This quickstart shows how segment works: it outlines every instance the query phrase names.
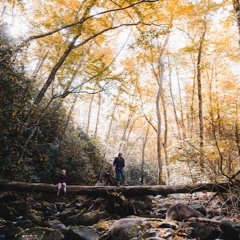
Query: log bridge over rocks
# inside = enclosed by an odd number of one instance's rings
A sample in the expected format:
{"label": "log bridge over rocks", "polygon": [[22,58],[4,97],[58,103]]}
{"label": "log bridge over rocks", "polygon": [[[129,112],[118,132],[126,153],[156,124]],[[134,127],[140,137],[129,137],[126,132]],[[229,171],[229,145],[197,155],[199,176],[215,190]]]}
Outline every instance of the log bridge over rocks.
{"label": "log bridge over rocks", "polygon": [[[121,187],[113,186],[93,186],[71,185],[67,185],[67,193],[71,195],[77,195],[100,196],[106,196],[111,194],[118,193],[123,195],[127,197],[135,196],[154,195],[152,196],[161,195],[165,197],[169,194],[186,193],[203,192],[201,191],[212,192],[225,192],[229,190],[231,186],[230,183],[221,183],[217,184],[211,183],[204,183],[200,184],[174,185],[165,185],[143,186],[119,186]],[[35,183],[17,182],[5,180],[0,180],[0,191],[9,191],[32,192],[39,192],[44,193],[55,194],[56,185],[43,183]]]}

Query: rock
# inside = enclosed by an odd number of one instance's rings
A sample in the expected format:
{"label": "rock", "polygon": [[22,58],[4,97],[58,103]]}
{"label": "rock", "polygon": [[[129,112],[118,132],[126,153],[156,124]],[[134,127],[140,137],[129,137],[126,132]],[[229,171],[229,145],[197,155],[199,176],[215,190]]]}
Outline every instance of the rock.
{"label": "rock", "polygon": [[0,203],[0,207],[1,211],[0,210],[0,215],[3,219],[11,221],[15,221],[16,219],[16,213],[13,208],[11,208],[5,203]]}
{"label": "rock", "polygon": [[143,219],[137,218],[138,219],[130,218],[124,218],[117,221],[111,226],[110,231],[111,238],[115,240],[129,240],[135,237],[138,238],[140,237],[141,225],[143,223]]}
{"label": "rock", "polygon": [[104,233],[109,230],[110,226],[117,220],[100,220],[99,222],[94,225],[93,224],[94,229],[95,229],[100,233]]}
{"label": "rock", "polygon": [[223,235],[224,239],[230,239],[228,240],[233,239],[240,240],[240,222],[233,222],[225,220],[222,220],[220,223],[220,227],[223,232]]}
{"label": "rock", "polygon": [[174,231],[170,228],[161,228],[163,229],[159,229],[158,235],[160,236],[158,237],[161,237],[165,239],[169,238],[173,236],[174,236]]}
{"label": "rock", "polygon": [[33,223],[31,222],[33,221],[27,220],[22,220],[16,223],[16,227],[21,227],[23,229],[32,228],[37,226]]}
{"label": "rock", "polygon": [[25,201],[20,201],[19,199],[18,201],[10,202],[8,202],[8,206],[12,208],[13,210],[14,208],[14,210],[18,216],[23,215],[26,213],[27,209],[27,205]]}
{"label": "rock", "polygon": [[166,216],[166,220],[169,221],[174,221],[172,220],[181,221],[186,220],[192,217],[204,217],[202,214],[194,209],[193,209],[187,205],[182,203],[178,203],[170,207],[167,211]]}
{"label": "rock", "polygon": [[194,222],[196,223],[190,223],[189,226],[192,227],[192,231],[190,235],[190,237],[199,239],[200,240],[214,240],[221,235],[221,232],[217,228],[213,226],[208,223]]}
{"label": "rock", "polygon": [[146,240],[165,240],[165,238],[155,237],[149,237],[151,238],[146,238]]}
{"label": "rock", "polygon": [[98,222],[99,220],[107,218],[109,215],[108,213],[97,210],[96,210],[94,211],[93,211],[85,213],[80,213],[76,215],[72,216],[67,219],[66,219],[65,223],[68,225],[82,225],[87,226],[92,225]]}
{"label": "rock", "polygon": [[14,240],[23,240],[24,238],[24,237],[32,235],[32,239],[43,240],[61,240],[64,238],[63,234],[56,230],[50,228],[38,227],[33,227],[35,228],[28,229],[15,236]]}
{"label": "rock", "polygon": [[202,214],[202,215],[206,216],[207,214],[206,210],[204,206],[200,204],[193,204],[189,206]]}
{"label": "rock", "polygon": [[23,232],[23,229],[19,227],[13,227],[6,236],[6,239],[14,239],[15,235],[19,234],[19,233]]}
{"label": "rock", "polygon": [[31,203],[31,208],[38,211],[42,211],[42,207],[43,207],[41,203],[40,202],[36,202],[34,201],[36,200],[32,199],[28,201],[32,202]]}
{"label": "rock", "polygon": [[42,205],[41,211],[48,212],[50,212],[54,214],[57,213],[58,209],[57,210],[57,205],[48,203],[47,202],[43,202]]}
{"label": "rock", "polygon": [[90,227],[78,226],[76,226],[71,228],[66,232],[65,239],[78,240],[98,240],[100,238],[100,234],[97,231]]}
{"label": "rock", "polygon": [[92,225],[98,222],[99,220],[107,218],[109,215],[108,213],[97,210],[96,211],[92,211],[87,213],[85,213],[79,217],[78,222],[79,220],[79,224],[87,226],[88,225]]}
{"label": "rock", "polygon": [[66,202],[57,202],[55,206],[56,206],[57,211],[63,212],[61,211],[63,211],[67,208],[71,208],[71,206],[70,205],[65,203]]}
{"label": "rock", "polygon": [[68,228],[62,223],[58,220],[56,219],[54,220],[46,221],[45,224],[45,226],[59,231],[61,232],[65,232]]}
{"label": "rock", "polygon": [[5,222],[5,221],[1,223],[0,228],[0,234],[1,238],[0,239],[5,239],[10,235],[11,231],[14,227],[14,224],[11,222]]}
{"label": "rock", "polygon": [[70,208],[68,209],[66,209],[60,213],[56,213],[55,215],[61,219],[65,220],[66,219],[72,216],[77,214],[78,213],[80,212],[75,210],[76,209]]}
{"label": "rock", "polygon": [[[70,217],[65,218],[60,214],[58,215],[63,223],[67,226],[70,225],[78,225],[79,221],[78,220],[83,214],[83,213],[87,210],[83,209],[77,214],[73,215],[68,216]],[[69,213],[70,215],[70,211]],[[74,212],[71,213],[72,214]]]}
{"label": "rock", "polygon": [[78,197],[76,198],[71,202],[69,204],[68,203],[66,207],[70,208],[73,207],[77,207],[77,208],[81,207],[84,203],[84,199],[82,197]]}
{"label": "rock", "polygon": [[141,198],[140,197],[136,198],[131,198],[130,202],[134,207],[134,208],[136,211],[138,213],[144,210],[151,210],[152,208],[152,201],[151,197],[147,196],[145,196]]}
{"label": "rock", "polygon": [[158,221],[146,219],[142,225],[143,229],[142,230],[143,233],[141,237],[144,239],[152,238],[156,237],[157,238],[163,239],[162,238],[166,239],[170,239],[175,235],[174,230],[175,230],[179,227],[174,223],[169,223]]}
{"label": "rock", "polygon": [[32,209],[28,215],[27,218],[35,224],[40,226],[42,223],[42,221],[43,213],[39,211],[35,210]]}

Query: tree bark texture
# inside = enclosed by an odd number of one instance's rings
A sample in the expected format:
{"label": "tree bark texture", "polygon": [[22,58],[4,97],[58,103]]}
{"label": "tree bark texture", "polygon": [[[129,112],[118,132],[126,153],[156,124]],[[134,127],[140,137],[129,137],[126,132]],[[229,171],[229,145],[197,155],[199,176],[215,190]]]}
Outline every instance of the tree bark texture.
{"label": "tree bark texture", "polygon": [[75,43],[80,35],[76,35],[72,40],[67,48],[57,63],[52,70],[47,80],[38,94],[34,102],[35,105],[39,105],[43,98],[50,85],[51,85],[55,78],[57,72],[64,62],[72,50],[74,46]]}
{"label": "tree bark texture", "polygon": [[202,35],[200,40],[200,44],[198,49],[197,64],[197,76],[198,102],[199,107],[198,111],[199,125],[199,131],[200,149],[200,165],[202,172],[203,170],[204,165],[203,154],[204,139],[203,134],[204,130],[203,119],[203,109],[202,90],[202,74],[201,76],[202,70],[202,65],[201,67],[202,62],[203,44],[205,37],[206,31],[206,27],[204,24],[204,27]]}
{"label": "tree bark texture", "polygon": [[[112,193],[120,193],[126,196],[132,196],[155,195],[161,195],[166,196],[169,194],[183,193],[187,193],[191,194],[191,193],[204,191],[213,192],[226,192],[230,187],[229,183],[221,183],[217,184],[209,183],[199,184],[177,185],[165,185],[143,186],[122,186],[118,187],[114,186],[92,186],[70,185],[67,186],[67,194],[76,194],[94,196],[104,196],[108,195]],[[12,191],[31,192],[54,193],[56,189],[56,185],[51,184],[39,183],[33,183],[17,182],[4,180],[0,180],[0,191],[7,190]]]}
{"label": "tree bark texture", "polygon": [[240,1],[238,0],[233,0],[233,4],[235,12],[237,22],[239,33],[239,46],[240,44]]}

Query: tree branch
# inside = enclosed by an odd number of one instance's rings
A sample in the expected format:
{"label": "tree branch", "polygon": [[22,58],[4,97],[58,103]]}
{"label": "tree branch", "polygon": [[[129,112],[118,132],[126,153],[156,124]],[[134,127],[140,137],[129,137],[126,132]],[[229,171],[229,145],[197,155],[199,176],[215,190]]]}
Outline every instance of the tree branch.
{"label": "tree branch", "polygon": [[31,36],[24,41],[26,43],[31,41],[32,40],[33,40],[45,37],[51,35],[64,29],[72,27],[79,24],[82,24],[88,20],[97,16],[98,16],[109,13],[113,12],[122,11],[132,7],[138,5],[142,3],[152,3],[160,1],[158,0],[142,0],[125,7],[122,7],[109,10],[94,14],[90,16],[83,18],[82,18],[78,21],[68,24],[65,25],[57,28],[49,32],[44,33],[36,35]]}
{"label": "tree branch", "polygon": [[[100,32],[96,33],[90,37],[86,39],[80,43],[74,46],[74,48],[80,47],[81,46],[85,44],[91,40],[104,33],[108,31],[120,28],[126,26],[136,26],[140,24],[148,26],[150,26],[153,24],[149,23],[145,23],[138,21],[140,22],[132,23],[125,23],[115,26],[110,27],[102,30]],[[157,26],[162,26],[165,24],[160,24]]]}

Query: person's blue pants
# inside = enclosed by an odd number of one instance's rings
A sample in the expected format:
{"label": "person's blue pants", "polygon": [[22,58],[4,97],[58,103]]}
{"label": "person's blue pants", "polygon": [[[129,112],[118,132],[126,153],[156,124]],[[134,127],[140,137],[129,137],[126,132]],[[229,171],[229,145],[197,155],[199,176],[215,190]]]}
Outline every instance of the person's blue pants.
{"label": "person's blue pants", "polygon": [[117,168],[115,169],[116,173],[116,177],[117,183],[118,183],[120,179],[120,175],[121,177],[123,182],[125,183],[125,177],[124,168]]}

